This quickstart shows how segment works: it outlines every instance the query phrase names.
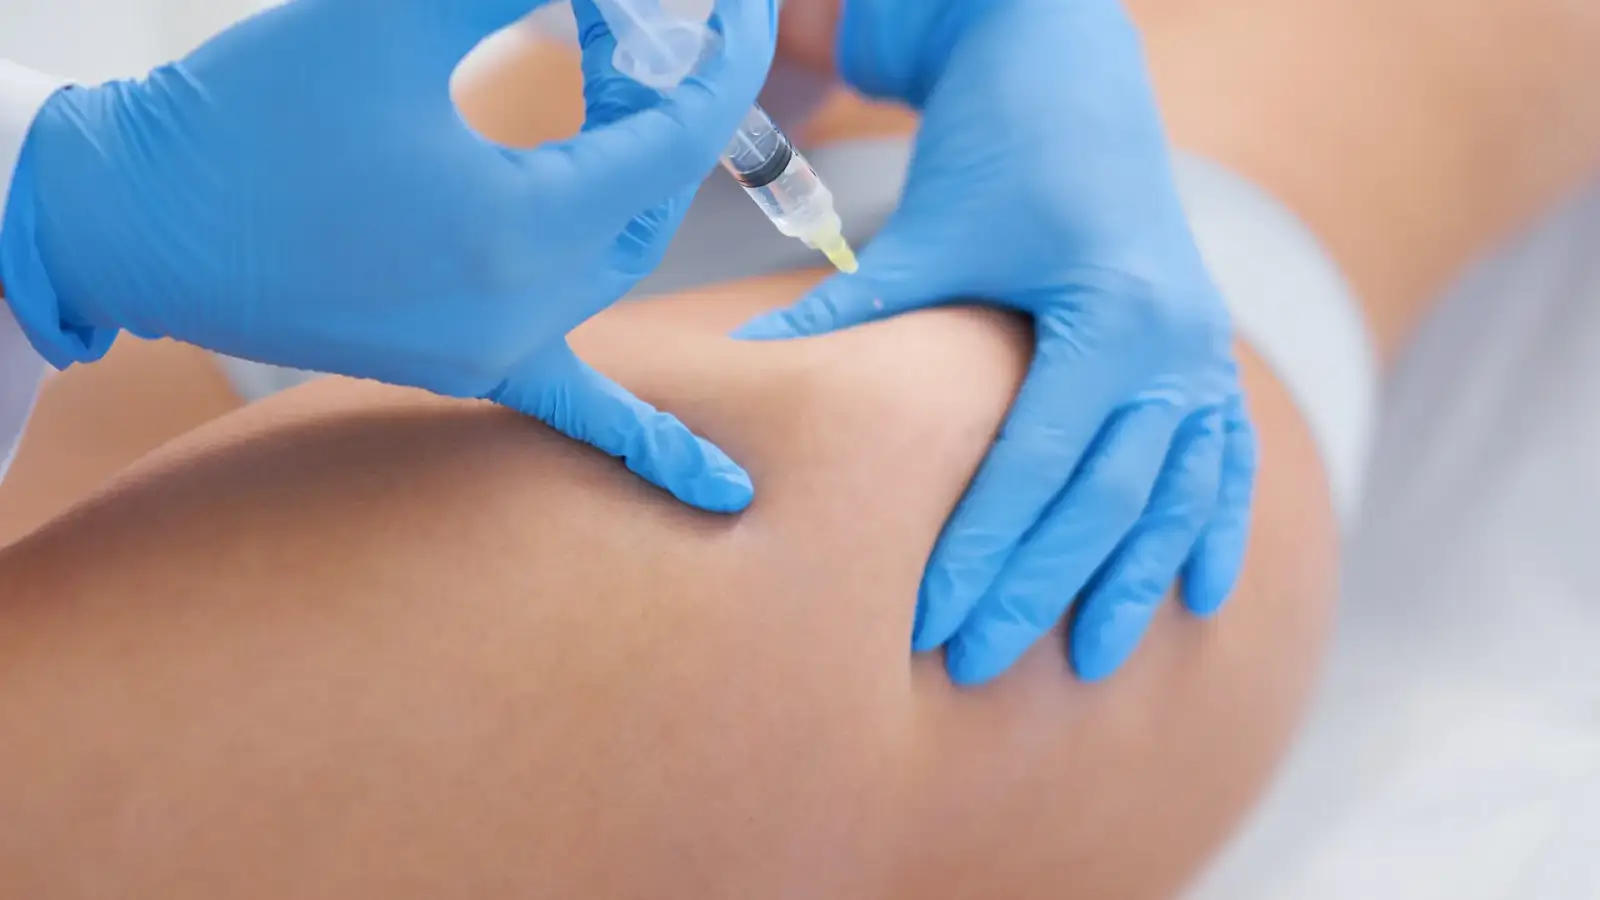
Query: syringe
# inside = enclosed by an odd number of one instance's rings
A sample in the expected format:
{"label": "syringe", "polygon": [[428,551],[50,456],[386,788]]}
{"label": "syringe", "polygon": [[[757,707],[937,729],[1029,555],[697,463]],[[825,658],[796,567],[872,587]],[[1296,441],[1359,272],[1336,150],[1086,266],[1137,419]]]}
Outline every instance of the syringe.
{"label": "syringe", "polygon": [[[823,253],[840,270],[849,274],[857,270],[856,257],[843,235],[841,220],[834,207],[833,197],[809,163],[757,104],[748,112],[721,158],[721,163],[780,231]],[[703,22],[664,11],[660,0],[594,0],[618,44],[613,62],[620,73],[658,91],[669,91],[686,78],[719,37]]]}

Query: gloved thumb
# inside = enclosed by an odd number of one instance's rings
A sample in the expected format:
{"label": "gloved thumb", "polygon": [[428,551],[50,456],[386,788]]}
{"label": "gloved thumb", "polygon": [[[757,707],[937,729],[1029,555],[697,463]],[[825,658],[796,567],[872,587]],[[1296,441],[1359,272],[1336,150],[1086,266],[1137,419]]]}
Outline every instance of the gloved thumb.
{"label": "gloved thumb", "polygon": [[585,106],[584,131],[602,127],[659,104],[662,98],[659,92],[624,75],[616,69],[614,61],[618,42],[592,0],[571,0],[580,48]]}
{"label": "gloved thumb", "polygon": [[692,433],[679,419],[652,407],[578,358],[564,342],[532,359],[485,398],[536,418],[558,432],[623,461],[628,469],[689,505],[711,512],[728,513],[743,510],[753,499],[753,486],[748,474],[716,446]]}
{"label": "gloved thumb", "polygon": [[671,242],[687,214],[701,186],[697,184],[688,187],[666,203],[640,213],[624,227],[615,244],[609,263],[612,270],[627,280],[624,293],[659,267]]}
{"label": "gloved thumb", "polygon": [[893,220],[861,254],[860,269],[854,274],[832,276],[795,304],[760,316],[734,332],[734,338],[746,340],[782,340],[813,336],[849,328],[923,307],[965,300],[939,263],[938,255],[916,250],[925,243]]}
{"label": "gloved thumb", "polygon": [[[517,155],[548,204],[573,210],[587,222],[614,233],[644,210],[660,205],[707,177],[762,87],[771,61],[774,42],[772,0],[723,0],[713,21],[717,50],[704,60],[691,78],[648,107],[606,73],[607,88],[600,97],[590,90],[589,123],[580,135]],[[614,43],[589,4],[578,9],[587,24],[586,79],[592,82],[596,72],[609,73],[613,67],[599,62]]]}

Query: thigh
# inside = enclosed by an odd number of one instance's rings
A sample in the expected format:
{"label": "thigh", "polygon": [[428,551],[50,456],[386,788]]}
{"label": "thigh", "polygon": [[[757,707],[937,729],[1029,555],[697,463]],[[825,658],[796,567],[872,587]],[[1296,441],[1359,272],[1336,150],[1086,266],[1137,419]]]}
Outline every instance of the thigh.
{"label": "thigh", "polygon": [[1211,624],[1167,615],[1124,675],[1092,689],[1072,680],[1058,642],[1045,640],[1011,675],[984,691],[955,691],[934,658],[908,654],[918,584],[927,553],[1001,420],[1029,358],[1028,329],[994,313],[946,309],[792,345],[740,344],[721,335],[756,307],[793,298],[803,283],[789,278],[607,313],[575,338],[593,363],[718,441],[752,469],[759,500],[740,518],[703,517],[656,495],[607,460],[498,409],[332,379],[228,416],[157,455],[113,489],[0,555],[0,734],[9,750],[0,778],[0,892],[36,897],[141,896],[329,897],[1156,897],[1173,889],[1219,840],[1265,777],[1291,729],[1319,646],[1331,577],[1331,519],[1311,444],[1289,401],[1253,360],[1247,369],[1266,445],[1260,524],[1236,603]]}

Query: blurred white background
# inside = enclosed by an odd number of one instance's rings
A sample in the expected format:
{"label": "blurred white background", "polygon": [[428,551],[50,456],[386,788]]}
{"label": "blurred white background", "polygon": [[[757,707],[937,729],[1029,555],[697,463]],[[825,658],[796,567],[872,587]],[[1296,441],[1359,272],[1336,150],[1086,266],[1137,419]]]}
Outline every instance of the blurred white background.
{"label": "blurred white background", "polygon": [[43,71],[79,80],[92,81],[135,74],[182,53],[228,23],[259,8],[271,5],[271,0],[0,0],[0,56]]}

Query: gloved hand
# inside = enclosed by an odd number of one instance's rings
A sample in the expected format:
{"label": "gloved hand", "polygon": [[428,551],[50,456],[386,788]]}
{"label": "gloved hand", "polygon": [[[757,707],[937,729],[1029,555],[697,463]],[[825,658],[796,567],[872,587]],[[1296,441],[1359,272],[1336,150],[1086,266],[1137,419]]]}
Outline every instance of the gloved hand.
{"label": "gloved hand", "polygon": [[30,340],[57,366],[99,358],[120,328],[144,337],[171,337],[245,359],[373,379],[507,404],[626,461],[630,468],[690,503],[712,510],[736,510],[751,500],[749,477],[720,451],[583,364],[564,343],[567,332],[617,299],[657,264],[695,188],[710,170],[764,81],[775,43],[773,0],[721,0],[722,49],[665,101],[632,85],[610,68],[610,37],[588,0],[576,4],[584,32],[588,123],[580,136],[525,152],[490,144],[465,125],[451,100],[448,81],[460,60],[481,40],[542,4],[541,0],[295,0],[247,20],[146,79],[61,91],[49,100],[29,132],[0,235],[0,281]]}
{"label": "gloved hand", "polygon": [[830,279],[798,304],[745,326],[743,337],[768,339],[812,335],[935,304],[967,300],[993,301],[1033,315],[1037,343],[1033,365],[1002,431],[934,551],[922,586],[913,649],[947,647],[947,666],[958,683],[981,683],[1001,673],[1078,603],[1069,638],[1071,658],[1081,678],[1100,679],[1119,666],[1141,638],[1167,588],[1181,573],[1186,607],[1203,616],[1222,606],[1241,566],[1256,452],[1231,353],[1229,316],[1198,255],[1169,171],[1167,148],[1134,27],[1116,0],[846,0],[837,51],[843,78],[866,95],[905,102],[924,114],[901,207],[862,256],[859,274]]}

